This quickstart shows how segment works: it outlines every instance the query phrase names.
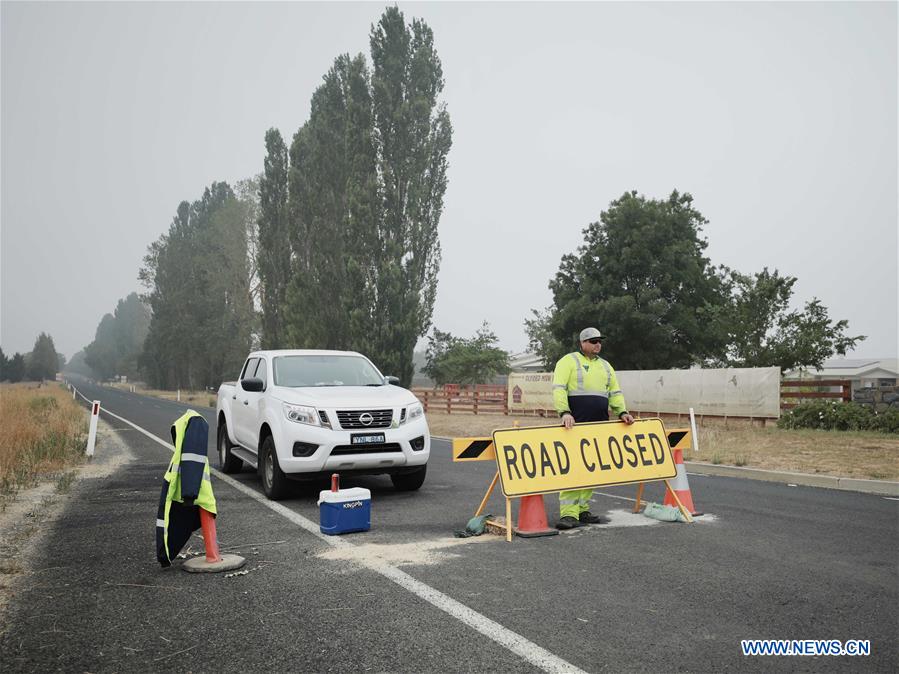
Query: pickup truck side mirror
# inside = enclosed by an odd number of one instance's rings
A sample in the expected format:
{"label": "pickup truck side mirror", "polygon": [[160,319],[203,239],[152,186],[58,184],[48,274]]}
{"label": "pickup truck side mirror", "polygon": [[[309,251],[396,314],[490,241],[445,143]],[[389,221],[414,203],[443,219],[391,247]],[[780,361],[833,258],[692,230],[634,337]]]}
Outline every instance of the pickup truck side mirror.
{"label": "pickup truck side mirror", "polygon": [[386,375],[385,378],[387,384],[395,385],[399,385],[400,381],[398,377],[390,375]]}
{"label": "pickup truck side mirror", "polygon": [[264,387],[264,383],[262,379],[253,377],[254,378],[248,378],[241,380],[240,384],[243,389],[248,392],[259,392],[263,391]]}

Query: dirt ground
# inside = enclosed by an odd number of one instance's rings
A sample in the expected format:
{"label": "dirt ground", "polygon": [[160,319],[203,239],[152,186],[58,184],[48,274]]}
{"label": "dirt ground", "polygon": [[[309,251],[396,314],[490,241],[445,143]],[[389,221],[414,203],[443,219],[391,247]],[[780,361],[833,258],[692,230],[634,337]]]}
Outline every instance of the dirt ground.
{"label": "dirt ground", "polygon": [[[730,420],[726,426],[721,420],[709,421],[698,427],[698,451],[691,449],[684,451],[684,460],[766,469],[880,480],[899,480],[899,436],[876,433],[777,429],[770,421],[764,428],[757,422]],[[536,416],[451,414],[429,410],[427,417],[432,435],[444,437],[478,437],[490,435],[496,428],[513,428],[517,421],[520,427],[553,425],[558,423],[557,419]],[[664,420],[668,429],[689,427],[689,421]]]}
{"label": "dirt ground", "polygon": [[5,613],[8,602],[15,593],[18,584],[23,576],[35,573],[30,564],[31,555],[51,529],[51,524],[63,510],[70,495],[70,489],[76,480],[106,477],[114,472],[118,467],[132,458],[130,451],[119,439],[116,433],[101,419],[98,428],[95,458],[83,464],[69,467],[62,473],[41,475],[36,485],[13,494],[0,510],[0,631],[6,628]]}

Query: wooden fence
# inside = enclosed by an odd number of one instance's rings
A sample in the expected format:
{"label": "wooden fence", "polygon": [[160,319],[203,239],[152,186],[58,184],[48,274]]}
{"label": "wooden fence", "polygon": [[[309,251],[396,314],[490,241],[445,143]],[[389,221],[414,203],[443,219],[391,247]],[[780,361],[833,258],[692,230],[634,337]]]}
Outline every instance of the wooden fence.
{"label": "wooden fence", "polygon": [[[787,410],[797,406],[804,400],[813,399],[830,399],[845,402],[851,401],[851,381],[847,380],[782,380],[781,385],[781,390],[780,394],[781,400],[780,406],[782,410]],[[837,388],[841,390],[832,390]]]}
{"label": "wooden fence", "polygon": [[473,389],[464,389],[457,385],[447,385],[443,388],[435,389],[416,388],[411,390],[422,403],[425,411],[433,410],[448,413],[499,414],[508,415],[509,411],[507,403],[507,391],[505,386],[497,385],[479,385]]}
{"label": "wooden fence", "polygon": [[[507,387],[503,385],[482,385],[466,388],[456,384],[448,384],[441,388],[416,388],[411,390],[423,404],[425,412],[432,410],[450,414],[457,413],[486,414],[509,414]],[[830,399],[848,403],[851,399],[851,382],[847,380],[783,380],[781,384],[781,410],[787,410],[793,408],[803,400],[814,399]],[[544,416],[556,416],[554,410],[534,410],[523,413]],[[659,415],[659,412],[641,411],[645,414]],[[680,420],[682,414],[667,414]],[[753,417],[745,417],[751,421]],[[730,417],[735,419],[744,417]]]}

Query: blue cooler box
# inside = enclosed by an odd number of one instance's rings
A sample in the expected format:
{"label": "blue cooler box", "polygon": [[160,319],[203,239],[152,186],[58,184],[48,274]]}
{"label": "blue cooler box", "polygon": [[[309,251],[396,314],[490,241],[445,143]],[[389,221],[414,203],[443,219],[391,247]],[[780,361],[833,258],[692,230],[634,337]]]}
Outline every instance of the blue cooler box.
{"label": "blue cooler box", "polygon": [[361,531],[366,531],[370,529],[370,521],[371,505],[370,490],[363,488],[351,488],[335,491],[326,490],[320,492],[318,503],[320,507],[320,531],[325,534],[332,535]]}

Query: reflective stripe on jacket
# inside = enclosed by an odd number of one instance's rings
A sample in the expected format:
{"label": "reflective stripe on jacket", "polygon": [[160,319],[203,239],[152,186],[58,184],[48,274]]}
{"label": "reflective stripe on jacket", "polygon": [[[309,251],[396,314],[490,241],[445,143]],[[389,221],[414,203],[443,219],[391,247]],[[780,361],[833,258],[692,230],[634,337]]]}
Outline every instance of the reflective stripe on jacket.
{"label": "reflective stripe on jacket", "polygon": [[571,412],[577,422],[609,420],[609,410],[615,418],[627,410],[626,404],[614,370],[609,363],[600,357],[590,359],[579,352],[573,352],[561,358],[556,365],[553,380],[553,399],[555,408],[558,413]]}
{"label": "reflective stripe on jacket", "polygon": [[216,504],[211,484],[209,464],[207,456],[208,424],[204,418],[193,410],[189,410],[173,423],[171,430],[175,451],[164,476],[156,522],[157,559],[164,566],[168,566],[190,537],[200,526],[198,506],[216,515]]}

